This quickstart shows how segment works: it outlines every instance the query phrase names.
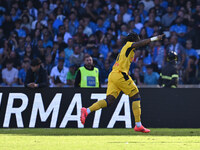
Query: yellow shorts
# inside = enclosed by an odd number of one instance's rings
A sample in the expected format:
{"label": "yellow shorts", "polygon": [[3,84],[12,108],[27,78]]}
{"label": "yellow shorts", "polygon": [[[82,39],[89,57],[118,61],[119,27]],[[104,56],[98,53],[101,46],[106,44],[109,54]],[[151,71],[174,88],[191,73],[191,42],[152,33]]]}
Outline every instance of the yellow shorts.
{"label": "yellow shorts", "polygon": [[111,72],[109,75],[108,79],[107,92],[107,96],[110,95],[115,96],[113,97],[117,98],[121,90],[124,94],[125,94],[129,96],[130,97],[131,97],[138,93],[139,91],[137,87],[134,82],[130,76],[124,73],[120,72]]}

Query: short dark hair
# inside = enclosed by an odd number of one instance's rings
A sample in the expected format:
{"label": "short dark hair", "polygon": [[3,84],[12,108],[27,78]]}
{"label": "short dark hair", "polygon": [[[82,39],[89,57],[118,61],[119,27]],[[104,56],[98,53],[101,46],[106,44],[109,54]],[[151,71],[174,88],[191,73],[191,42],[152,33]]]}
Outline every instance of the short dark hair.
{"label": "short dark hair", "polygon": [[86,59],[90,57],[92,56],[88,54],[85,54],[84,59],[85,62],[85,58]]}
{"label": "short dark hair", "polygon": [[153,65],[151,64],[150,64],[145,67],[148,69],[153,69]]}
{"label": "short dark hair", "polygon": [[36,66],[40,65],[41,64],[41,60],[38,58],[34,58],[31,62],[31,66],[35,67]]}
{"label": "short dark hair", "polygon": [[12,59],[7,59],[6,64],[13,64],[13,63]]}

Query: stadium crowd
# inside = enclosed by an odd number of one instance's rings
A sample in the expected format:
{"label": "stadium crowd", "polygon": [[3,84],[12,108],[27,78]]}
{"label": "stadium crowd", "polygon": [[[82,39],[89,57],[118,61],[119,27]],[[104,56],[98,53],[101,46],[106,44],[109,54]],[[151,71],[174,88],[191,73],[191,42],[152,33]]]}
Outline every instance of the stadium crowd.
{"label": "stadium crowd", "polygon": [[85,55],[91,55],[94,61],[95,66],[99,69],[101,84],[106,84],[108,75],[123,44],[121,40],[131,32],[135,32],[139,34],[141,39],[145,39],[154,36],[165,33],[165,37],[163,41],[153,42],[149,45],[136,50],[134,59],[129,73],[138,85],[154,85],[158,84],[159,74],[166,61],[166,54],[170,51],[175,51],[178,55],[178,60],[177,65],[179,76],[179,84],[199,84],[200,78],[199,67],[200,65],[198,51],[200,48],[200,0],[93,0],[4,0],[0,0],[0,80],[1,86],[23,86],[25,81],[26,73],[29,68],[32,59],[38,57],[42,62],[42,66],[47,70],[50,87],[56,86],[52,82],[52,80],[62,86],[73,86],[78,67],[83,66],[83,60]]}

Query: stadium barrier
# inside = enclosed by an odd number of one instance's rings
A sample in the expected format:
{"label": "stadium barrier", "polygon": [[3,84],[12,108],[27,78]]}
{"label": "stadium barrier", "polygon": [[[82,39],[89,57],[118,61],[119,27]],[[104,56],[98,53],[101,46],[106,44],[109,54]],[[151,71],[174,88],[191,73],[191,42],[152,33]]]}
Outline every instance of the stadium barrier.
{"label": "stadium barrier", "polygon": [[[84,128],[80,121],[80,108],[83,106],[87,107],[96,101],[106,97],[106,88],[96,89],[85,89],[63,88],[48,88],[38,89],[16,88],[11,88],[5,87],[0,89],[0,128]],[[199,89],[195,88],[191,89],[182,88],[172,89],[144,88],[140,88],[140,92],[142,97],[142,118],[144,126],[155,128],[200,128],[200,108]],[[85,126],[87,128],[132,128],[134,125],[134,121],[132,113],[131,104],[128,99],[128,96],[121,94],[116,101],[111,107],[91,113],[87,118]]]}

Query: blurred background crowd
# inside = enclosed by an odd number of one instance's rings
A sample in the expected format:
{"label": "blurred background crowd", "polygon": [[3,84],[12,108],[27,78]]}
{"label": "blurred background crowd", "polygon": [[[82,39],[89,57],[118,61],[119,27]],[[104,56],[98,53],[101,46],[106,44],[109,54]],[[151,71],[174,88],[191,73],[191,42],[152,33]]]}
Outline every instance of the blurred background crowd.
{"label": "blurred background crowd", "polygon": [[[122,39],[131,32],[135,32],[139,34],[141,39],[144,39],[164,33],[166,35],[163,41],[153,42],[149,45],[136,50],[134,59],[131,65],[129,74],[135,81],[137,85],[157,85],[160,71],[166,62],[166,56],[169,51],[175,51],[178,55],[178,60],[177,65],[179,76],[179,84],[199,84],[200,78],[199,68],[200,32],[200,0],[93,0],[13,0],[0,0],[0,82],[1,86],[23,86],[28,68],[32,59],[37,57],[41,59],[42,65],[47,71],[50,87],[51,85],[51,78],[59,74],[62,76],[62,81],[67,86],[73,86],[78,67],[82,66],[84,62],[83,60],[85,55],[91,55],[94,61],[95,66],[99,69],[101,85],[106,85],[108,76],[111,70],[117,56],[123,46]],[[55,69],[56,65],[61,68],[60,73]]]}

